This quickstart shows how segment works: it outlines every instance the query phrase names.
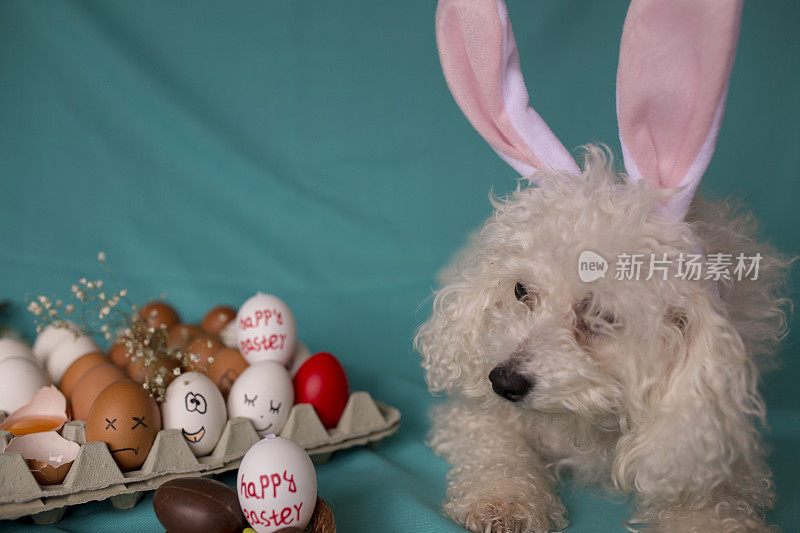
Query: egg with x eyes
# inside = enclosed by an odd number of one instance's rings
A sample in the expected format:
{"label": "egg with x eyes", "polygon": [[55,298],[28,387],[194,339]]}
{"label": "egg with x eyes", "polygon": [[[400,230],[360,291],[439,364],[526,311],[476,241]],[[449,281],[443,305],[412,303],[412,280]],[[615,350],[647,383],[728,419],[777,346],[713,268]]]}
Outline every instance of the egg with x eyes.
{"label": "egg with x eyes", "polygon": [[250,419],[260,437],[271,433],[278,434],[283,427],[293,404],[294,396],[292,381],[287,370],[283,365],[268,361],[252,364],[242,372],[232,386],[229,393],[227,403],[229,418],[242,417]]}
{"label": "egg with x eyes", "polygon": [[132,380],[122,380],[107,386],[96,398],[89,412],[86,423],[86,442],[101,441],[106,443],[111,455],[123,471],[139,469],[146,460],[158,432],[161,428],[161,417],[157,403],[141,385]]}
{"label": "egg with x eyes", "polygon": [[208,455],[215,447],[223,431],[226,421],[226,405],[221,393],[214,383],[206,376],[198,372],[185,372],[173,380],[166,390],[165,399],[161,406],[162,421],[164,429],[178,429],[194,454],[198,456]]}

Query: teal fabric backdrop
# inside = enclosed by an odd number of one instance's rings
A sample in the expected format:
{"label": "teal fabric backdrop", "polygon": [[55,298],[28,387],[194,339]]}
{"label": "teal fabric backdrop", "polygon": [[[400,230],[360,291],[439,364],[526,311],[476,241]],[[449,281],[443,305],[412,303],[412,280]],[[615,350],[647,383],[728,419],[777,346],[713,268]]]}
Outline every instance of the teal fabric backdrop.
{"label": "teal fabric backdrop", "polygon": [[[224,301],[236,305],[258,289],[277,294],[289,302],[298,319],[300,337],[314,350],[330,350],[346,365],[353,386],[403,410],[403,427],[377,450],[353,449],[318,467],[320,493],[333,504],[340,531],[459,531],[439,513],[448,466],[423,446],[430,398],[411,341],[415,327],[427,317],[435,273],[490,212],[488,193],[504,194],[515,188],[514,174],[470,127],[450,97],[438,64],[433,33],[434,0],[374,1],[85,2],[6,1],[0,3],[0,295],[16,303],[9,322],[30,337],[33,322],[24,310],[25,295],[63,293],[76,278],[101,274],[94,257],[103,249],[118,280],[139,301],[165,293],[188,320],[198,320],[208,307]],[[798,72],[800,5],[794,1],[747,2],[725,123],[702,190],[713,197],[733,193],[751,204],[769,239],[786,253],[800,253]],[[568,147],[604,140],[619,154],[614,105],[614,76],[626,1],[512,0],[509,6],[529,86],[535,91],[537,108]],[[781,356],[782,367],[763,381],[770,411],[772,458],[780,498],[772,519],[789,532],[800,519],[800,418],[798,334],[792,333]],[[1,522],[0,529],[136,532],[159,531],[150,495],[131,511],[115,511],[107,501],[75,508],[57,526],[37,528],[25,522]],[[564,491],[574,532],[620,531],[629,506],[592,491]]]}

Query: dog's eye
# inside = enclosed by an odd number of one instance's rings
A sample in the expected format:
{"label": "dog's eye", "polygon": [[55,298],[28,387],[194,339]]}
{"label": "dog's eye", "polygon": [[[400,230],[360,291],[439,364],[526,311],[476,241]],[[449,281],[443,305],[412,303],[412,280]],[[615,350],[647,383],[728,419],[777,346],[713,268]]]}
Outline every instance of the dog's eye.
{"label": "dog's eye", "polygon": [[514,292],[516,299],[527,306],[531,309],[536,308],[540,300],[540,294],[535,287],[527,286],[520,282],[517,282],[514,288]]}
{"label": "dog's eye", "polygon": [[521,282],[517,282],[514,289],[515,296],[517,300],[522,301],[528,294],[528,290]]}

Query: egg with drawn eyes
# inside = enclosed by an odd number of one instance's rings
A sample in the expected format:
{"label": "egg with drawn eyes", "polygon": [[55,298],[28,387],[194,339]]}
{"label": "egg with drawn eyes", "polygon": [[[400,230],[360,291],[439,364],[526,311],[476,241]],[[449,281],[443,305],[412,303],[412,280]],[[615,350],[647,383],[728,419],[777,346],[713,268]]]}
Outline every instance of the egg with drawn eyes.
{"label": "egg with drawn eyes", "polygon": [[101,441],[106,443],[111,455],[123,471],[139,469],[147,458],[158,432],[161,428],[161,417],[157,403],[141,385],[132,380],[125,379],[107,386],[97,397],[90,409],[86,424],[86,442]]}
{"label": "egg with drawn eyes", "polygon": [[278,434],[283,427],[293,404],[294,396],[292,381],[287,370],[283,365],[268,361],[252,364],[242,372],[232,386],[228,395],[227,405],[229,418],[242,417],[250,419],[260,437],[271,433]]}
{"label": "egg with drawn eyes", "polygon": [[222,434],[227,418],[226,405],[221,393],[213,382],[206,376],[198,372],[185,372],[173,380],[166,390],[165,399],[161,406],[162,421],[164,429],[179,429],[183,437],[195,456],[205,456],[212,452]]}

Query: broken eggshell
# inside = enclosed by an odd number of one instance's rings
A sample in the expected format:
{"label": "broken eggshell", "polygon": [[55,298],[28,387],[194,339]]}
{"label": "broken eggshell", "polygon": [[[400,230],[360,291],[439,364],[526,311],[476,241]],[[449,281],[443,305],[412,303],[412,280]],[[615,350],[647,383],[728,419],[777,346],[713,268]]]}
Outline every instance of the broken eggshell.
{"label": "broken eggshell", "polygon": [[6,430],[18,436],[40,432],[53,431],[60,429],[69,419],[67,412],[67,405],[65,395],[54,386],[50,385],[40,389],[29,402],[15,411],[0,424],[0,430]]}
{"label": "broken eggshell", "polygon": [[5,452],[18,452],[22,455],[36,480],[41,485],[49,485],[61,483],[67,474],[80,449],[78,444],[62,437],[54,431],[48,431],[15,437],[5,447]]}

